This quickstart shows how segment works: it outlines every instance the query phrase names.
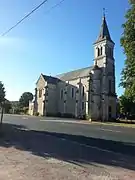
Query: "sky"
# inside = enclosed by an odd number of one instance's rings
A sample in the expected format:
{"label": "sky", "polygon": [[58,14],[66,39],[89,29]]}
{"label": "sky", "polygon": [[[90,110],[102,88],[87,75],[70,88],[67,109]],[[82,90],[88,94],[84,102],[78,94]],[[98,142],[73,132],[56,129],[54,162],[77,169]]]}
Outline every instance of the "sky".
{"label": "sky", "polygon": [[[115,43],[115,51],[114,53],[116,69],[116,89],[118,96],[123,93],[123,89],[118,87],[120,80],[120,74],[123,67],[125,58],[122,47],[120,45],[120,40],[123,30],[121,26],[125,22],[124,15],[129,7],[128,0],[115,0],[111,1],[105,0],[66,0],[55,8],[48,12],[50,8],[61,0],[48,0],[40,9],[31,15],[31,16],[5,36],[0,38],[0,80],[4,83],[6,91],[6,98],[10,100],[18,100],[23,92],[30,92],[34,93],[35,84],[41,73],[53,76],[65,72],[80,68],[87,67],[93,65],[94,53],[93,44],[96,40],[99,34],[104,7],[106,10],[106,18],[111,37]],[[0,0],[0,35],[12,26],[25,15],[44,0]]]}

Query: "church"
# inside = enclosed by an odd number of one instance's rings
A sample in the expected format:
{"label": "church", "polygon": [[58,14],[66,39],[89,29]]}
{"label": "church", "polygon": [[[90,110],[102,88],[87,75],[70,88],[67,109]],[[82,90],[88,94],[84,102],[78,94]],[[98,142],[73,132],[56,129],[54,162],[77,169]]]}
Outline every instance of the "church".
{"label": "church", "polygon": [[88,119],[93,120],[108,121],[116,118],[116,103],[117,97],[115,89],[115,60],[113,54],[115,44],[111,38],[108,28],[105,16],[102,17],[102,23],[99,35],[97,39],[94,44],[94,63],[92,66],[57,75],[58,76],[54,77],[42,74],[40,76],[36,83],[34,98],[29,104],[29,115],[53,116],[70,117],[79,118],[83,118],[88,117]]}

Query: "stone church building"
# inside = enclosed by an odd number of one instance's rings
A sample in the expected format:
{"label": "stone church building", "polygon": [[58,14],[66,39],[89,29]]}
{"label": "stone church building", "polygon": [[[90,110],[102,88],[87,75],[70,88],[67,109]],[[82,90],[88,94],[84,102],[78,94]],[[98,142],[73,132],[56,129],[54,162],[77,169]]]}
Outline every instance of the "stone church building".
{"label": "stone church building", "polygon": [[55,77],[50,76],[41,74],[37,81],[35,91],[35,95],[33,101],[29,103],[29,114],[32,115],[36,113],[43,116],[48,116],[46,115],[55,116],[60,116],[81,118],[87,115],[89,116],[91,120],[98,120],[107,121],[113,118],[114,120],[116,117],[116,100],[117,98],[115,90],[115,62],[113,54],[115,44],[111,38],[106,21],[105,15],[102,19],[102,23],[99,36],[98,37],[94,44],[94,65],[86,68],[78,69],[73,71],[58,75]]}

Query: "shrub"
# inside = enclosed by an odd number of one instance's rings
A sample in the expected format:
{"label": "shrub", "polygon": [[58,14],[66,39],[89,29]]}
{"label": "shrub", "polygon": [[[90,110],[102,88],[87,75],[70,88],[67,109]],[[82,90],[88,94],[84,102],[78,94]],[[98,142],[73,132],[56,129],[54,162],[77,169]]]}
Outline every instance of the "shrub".
{"label": "shrub", "polygon": [[85,114],[84,117],[85,120],[90,120],[91,118],[92,117],[88,114]]}
{"label": "shrub", "polygon": [[34,112],[35,117],[36,116],[39,116],[39,112]]}
{"label": "shrub", "polygon": [[24,107],[23,110],[24,115],[25,114],[29,114],[28,113],[29,108],[28,107]]}

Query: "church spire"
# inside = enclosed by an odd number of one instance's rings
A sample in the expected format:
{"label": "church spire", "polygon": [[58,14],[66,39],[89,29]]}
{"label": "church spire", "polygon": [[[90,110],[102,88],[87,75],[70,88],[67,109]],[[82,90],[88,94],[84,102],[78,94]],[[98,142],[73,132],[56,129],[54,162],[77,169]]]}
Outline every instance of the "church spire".
{"label": "church spire", "polygon": [[105,14],[105,9],[103,9],[103,14],[102,23],[100,31],[100,33],[96,42],[96,43],[106,39],[107,40],[113,42],[111,39],[107,24]]}

